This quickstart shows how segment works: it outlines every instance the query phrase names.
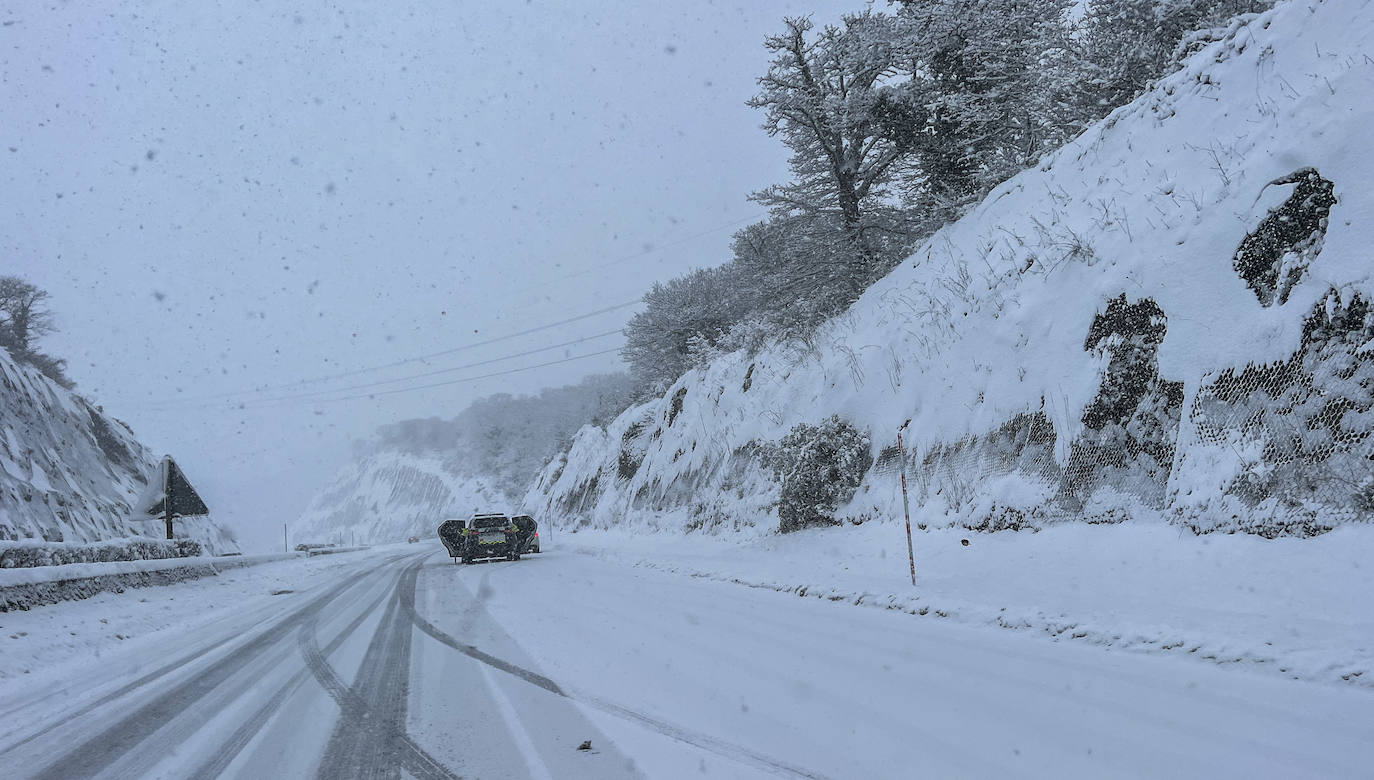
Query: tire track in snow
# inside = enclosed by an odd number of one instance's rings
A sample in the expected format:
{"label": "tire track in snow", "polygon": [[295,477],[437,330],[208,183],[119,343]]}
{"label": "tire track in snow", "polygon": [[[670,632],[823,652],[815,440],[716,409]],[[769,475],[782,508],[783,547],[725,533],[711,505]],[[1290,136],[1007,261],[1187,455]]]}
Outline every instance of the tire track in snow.
{"label": "tire track in snow", "polygon": [[[18,748],[92,712],[156,680],[164,677],[241,637],[258,626],[271,621],[270,617],[224,638],[220,641],[206,645],[162,666],[155,669],[46,725],[0,751],[0,755]],[[32,702],[26,703],[0,713],[0,722],[8,721]],[[377,566],[367,571],[375,571]]]}
{"label": "tire track in snow", "polygon": [[[308,667],[299,671],[266,702],[239,726],[224,745],[189,776],[190,780],[210,780],[219,777],[260,731],[281,706],[313,674]],[[322,649],[326,657],[351,636],[387,596],[387,592],[383,591]],[[314,631],[318,615],[311,617],[301,631]]]}
{"label": "tire track in snow", "polygon": [[[229,679],[259,659],[303,621],[318,613],[339,595],[359,583],[354,577],[345,579],[289,614],[209,666],[134,710],[92,738],[86,740],[33,776],[38,780],[65,780],[69,778],[94,776],[125,756],[152,734],[174,720]],[[390,564],[390,560],[372,568],[377,569]]]}
{"label": "tire track in snow", "polygon": [[[419,563],[407,572],[409,581],[399,588],[400,606],[415,626],[436,640],[488,666],[511,675],[554,694],[648,728],[674,740],[709,752],[732,761],[750,765],[774,774],[818,780],[827,780],[827,776],[773,758],[745,747],[676,725],[586,693],[568,691],[546,676],[506,661],[461,641],[442,631],[418,614],[415,605],[415,581]],[[476,599],[468,599],[468,604],[480,610]]]}
{"label": "tire track in snow", "polygon": [[400,606],[400,594],[407,589],[413,594],[420,561],[406,568],[398,577],[385,613],[366,652],[353,687],[345,685],[321,652],[312,625],[302,626],[298,636],[307,665],[316,678],[340,707],[340,717],[326,749],[317,774],[318,778],[398,778],[402,768],[420,780],[452,780],[458,777],[409,738],[405,731],[409,681],[412,625]]}

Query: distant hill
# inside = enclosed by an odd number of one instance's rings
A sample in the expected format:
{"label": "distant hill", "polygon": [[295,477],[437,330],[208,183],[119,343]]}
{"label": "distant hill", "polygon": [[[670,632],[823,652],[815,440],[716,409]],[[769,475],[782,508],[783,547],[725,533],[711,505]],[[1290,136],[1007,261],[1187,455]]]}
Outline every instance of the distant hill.
{"label": "distant hill", "polygon": [[592,375],[575,385],[547,389],[533,396],[493,395],[476,401],[453,419],[410,419],[383,427],[314,499],[293,528],[292,537],[303,542],[398,542],[411,535],[432,536],[442,518],[482,511],[516,511],[532,479],[586,421],[608,422],[628,405],[632,386],[625,374]]}
{"label": "distant hill", "polygon": [[292,543],[382,543],[402,541],[412,535],[433,538],[440,522],[447,517],[464,517],[476,511],[510,511],[510,500],[496,485],[493,478],[462,473],[457,462],[436,456],[380,451],[354,461],[339,471],[332,482],[317,494],[308,508],[291,528]]}

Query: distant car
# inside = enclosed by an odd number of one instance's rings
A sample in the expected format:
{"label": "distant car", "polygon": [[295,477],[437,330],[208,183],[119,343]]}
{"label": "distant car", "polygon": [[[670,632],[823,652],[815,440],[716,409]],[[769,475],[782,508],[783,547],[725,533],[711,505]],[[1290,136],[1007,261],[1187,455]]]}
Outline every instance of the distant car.
{"label": "distant car", "polygon": [[407,539],[408,543],[416,543],[420,540],[418,536],[411,536]]}
{"label": "distant car", "polygon": [[295,550],[301,552],[309,552],[319,550],[332,548],[336,546],[334,543],[327,543],[323,544],[319,543],[301,543],[295,546]]}
{"label": "distant car", "polygon": [[537,523],[530,514],[514,515],[511,519],[519,530],[521,537],[521,552],[525,554],[534,553],[540,553],[541,549]]}

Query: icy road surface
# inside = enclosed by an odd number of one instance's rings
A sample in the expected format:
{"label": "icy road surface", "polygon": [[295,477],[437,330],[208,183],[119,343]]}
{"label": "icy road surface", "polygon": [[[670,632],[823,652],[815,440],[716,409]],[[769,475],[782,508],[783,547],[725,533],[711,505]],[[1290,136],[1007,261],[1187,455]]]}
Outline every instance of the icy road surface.
{"label": "icy road surface", "polygon": [[310,569],[303,561],[278,564],[271,585],[299,576],[301,589],[268,596],[265,575],[210,585],[131,591],[103,602],[60,605],[0,618],[5,635],[20,639],[16,626],[80,628],[82,611],[96,607],[128,622],[157,607],[157,590],[193,596],[211,587],[243,589],[239,598],[132,642],[0,680],[0,766],[7,777],[329,777],[497,778],[1174,776],[1221,777],[1367,776],[1374,763],[1374,696],[1362,689],[1301,682],[1171,658],[1052,643],[985,627],[963,626],[636,568],[590,556],[554,551],[516,561],[456,567],[438,550],[401,545]]}

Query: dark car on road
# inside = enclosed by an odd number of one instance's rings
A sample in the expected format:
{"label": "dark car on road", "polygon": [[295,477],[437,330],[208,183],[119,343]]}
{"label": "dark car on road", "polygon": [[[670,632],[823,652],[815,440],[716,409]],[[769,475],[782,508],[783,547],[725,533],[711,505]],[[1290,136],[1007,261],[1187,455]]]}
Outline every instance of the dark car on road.
{"label": "dark car on road", "polygon": [[522,554],[541,553],[541,548],[537,523],[530,514],[514,515],[511,519],[516,526],[520,534],[520,549]]}
{"label": "dark car on road", "polygon": [[521,553],[519,528],[503,513],[483,513],[474,515],[467,523],[464,534],[465,543],[462,556],[464,563],[471,563],[476,560],[498,558],[509,560],[519,560]]}

